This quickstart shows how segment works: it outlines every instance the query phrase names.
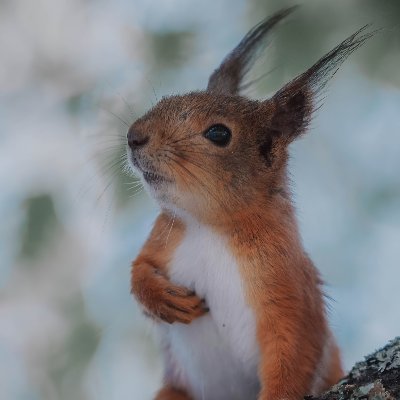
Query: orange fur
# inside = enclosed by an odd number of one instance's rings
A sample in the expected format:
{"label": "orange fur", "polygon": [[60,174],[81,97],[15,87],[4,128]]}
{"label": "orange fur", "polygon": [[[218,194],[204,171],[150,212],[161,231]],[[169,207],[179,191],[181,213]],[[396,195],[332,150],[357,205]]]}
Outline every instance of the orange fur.
{"label": "orange fur", "polygon": [[[347,56],[372,35],[358,32],[347,39],[267,101],[254,101],[239,95],[240,83],[263,36],[291,10],[287,10],[270,18],[250,31],[238,46],[212,75],[207,90],[163,99],[151,110],[132,125],[128,133],[128,142],[131,149],[130,159],[145,181],[150,192],[163,208],[148,239],[132,268],[132,292],[150,316],[159,321],[188,324],[208,311],[203,302],[193,291],[172,283],[168,268],[176,249],[186,236],[185,216],[189,216],[225,239],[238,265],[246,301],[254,313],[260,358],[258,368],[260,387],[259,400],[299,399],[310,393],[316,394],[337,382],[343,374],[339,351],[327,322],[325,307],[319,274],[302,246],[288,187],[287,173],[288,145],[305,131],[310,121],[318,92]],[[159,392],[157,400],[182,400],[190,398],[181,390],[189,390],[184,383],[177,389],[166,376],[166,387]],[[230,141],[222,145],[209,142],[207,134],[210,128],[217,125],[225,127],[231,135]]]}
{"label": "orange fur", "polygon": [[189,396],[183,391],[169,386],[166,386],[160,390],[157,395],[155,399],[156,400],[191,400]]}
{"label": "orange fur", "polygon": [[131,282],[132,292],[144,308],[145,312],[150,316],[158,320],[163,320],[169,323],[177,322],[188,323],[207,312],[205,305],[203,300],[198,298],[193,292],[185,288],[172,284],[169,280],[167,275],[166,266],[173,250],[183,233],[183,225],[178,221],[174,221],[165,214],[161,214],[158,218],[156,222],[150,237],[137,258],[133,264]]}
{"label": "orange fur", "polygon": [[[257,322],[257,335],[262,354],[259,370],[260,379],[263,384],[259,400],[276,399],[298,399],[310,392],[316,365],[321,357],[325,339],[330,334],[325,318],[325,309],[320,288],[321,282],[318,273],[302,248],[298,235],[292,209],[290,203],[278,195],[273,209],[249,209],[237,216],[231,229],[231,249],[239,260],[249,302],[255,310]],[[343,374],[338,357],[333,357],[327,367],[329,371],[325,380],[324,389],[335,383]]]}

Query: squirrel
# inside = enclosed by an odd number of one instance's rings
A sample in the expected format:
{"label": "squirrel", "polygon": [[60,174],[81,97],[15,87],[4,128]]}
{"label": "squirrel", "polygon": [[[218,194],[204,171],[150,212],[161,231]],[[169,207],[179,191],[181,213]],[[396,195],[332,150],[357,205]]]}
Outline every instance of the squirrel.
{"label": "squirrel", "polygon": [[373,35],[365,26],[342,42],[313,65],[266,100],[252,100],[240,94],[244,78],[274,27],[292,12],[291,7],[275,14],[252,28],[211,75],[206,90],[162,98],[154,107],[130,126],[127,135],[127,149],[131,167],[141,178],[148,192],[158,203],[161,210],[149,237],[132,265],[131,291],[146,313],[157,323],[164,360],[164,385],[156,395],[155,400],[276,400],[280,399],[293,400],[320,393],[339,381],[343,374],[340,353],[327,321],[321,277],[302,245],[288,183],[287,166],[289,144],[307,131],[321,91],[347,57]]}

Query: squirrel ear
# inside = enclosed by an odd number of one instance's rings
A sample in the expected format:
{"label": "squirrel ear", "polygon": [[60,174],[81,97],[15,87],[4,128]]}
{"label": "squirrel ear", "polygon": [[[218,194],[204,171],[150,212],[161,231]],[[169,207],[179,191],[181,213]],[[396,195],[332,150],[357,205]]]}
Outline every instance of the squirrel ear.
{"label": "squirrel ear", "polygon": [[229,94],[233,95],[239,93],[241,83],[244,77],[248,72],[260,51],[266,44],[267,35],[273,27],[290,14],[298,6],[294,6],[280,11],[260,23],[251,29],[241,41],[228,55],[223,61],[221,65],[213,72],[209,79],[207,91],[222,94]]}
{"label": "squirrel ear", "polygon": [[345,40],[323,57],[315,64],[305,72],[297,77],[282,88],[270,99],[265,101],[266,104],[273,113],[271,124],[271,128],[275,136],[279,136],[284,138],[289,142],[305,132],[311,120],[312,114],[315,109],[319,99],[319,96],[329,81],[335,74],[341,65],[351,53],[363,45],[365,41],[373,36],[378,31],[364,32],[370,25],[366,25],[353,34]]}

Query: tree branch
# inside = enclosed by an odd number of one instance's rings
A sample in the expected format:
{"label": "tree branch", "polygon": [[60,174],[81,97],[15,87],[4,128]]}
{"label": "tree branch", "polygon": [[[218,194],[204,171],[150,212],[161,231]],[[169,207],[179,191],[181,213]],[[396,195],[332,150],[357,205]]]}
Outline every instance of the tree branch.
{"label": "tree branch", "polygon": [[317,397],[307,396],[306,399],[311,400],[342,400],[349,399],[388,400],[400,399],[400,337],[397,337],[381,349],[366,357],[364,361],[356,363],[348,375],[328,391]]}

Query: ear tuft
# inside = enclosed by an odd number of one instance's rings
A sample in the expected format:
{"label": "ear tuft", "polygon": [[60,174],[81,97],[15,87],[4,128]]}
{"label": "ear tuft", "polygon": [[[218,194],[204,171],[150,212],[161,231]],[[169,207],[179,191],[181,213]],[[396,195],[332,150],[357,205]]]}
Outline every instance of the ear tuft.
{"label": "ear tuft", "polygon": [[281,21],[295,10],[298,6],[295,6],[282,10],[263,21],[250,30],[238,45],[228,55],[217,69],[213,73],[209,79],[207,91],[222,94],[237,94],[241,88],[241,83],[259,54],[260,50],[266,46],[266,40],[270,31]]}
{"label": "ear tuft", "polygon": [[353,34],[328,53],[309,69],[286,85],[273,96],[272,100],[275,110],[272,121],[275,130],[279,130],[287,139],[292,140],[296,137],[304,133],[310,122],[318,97],[344,61],[370,38],[376,34],[378,30],[364,33],[370,25],[366,25]]}
{"label": "ear tuft", "polygon": [[314,93],[320,92],[326,85],[329,81],[336,73],[345,60],[356,50],[360,47],[369,39],[375,35],[380,30],[375,30],[370,32],[366,32],[371,25],[367,24],[346,39],[323,57],[315,64],[297,79],[302,80],[311,88]]}

